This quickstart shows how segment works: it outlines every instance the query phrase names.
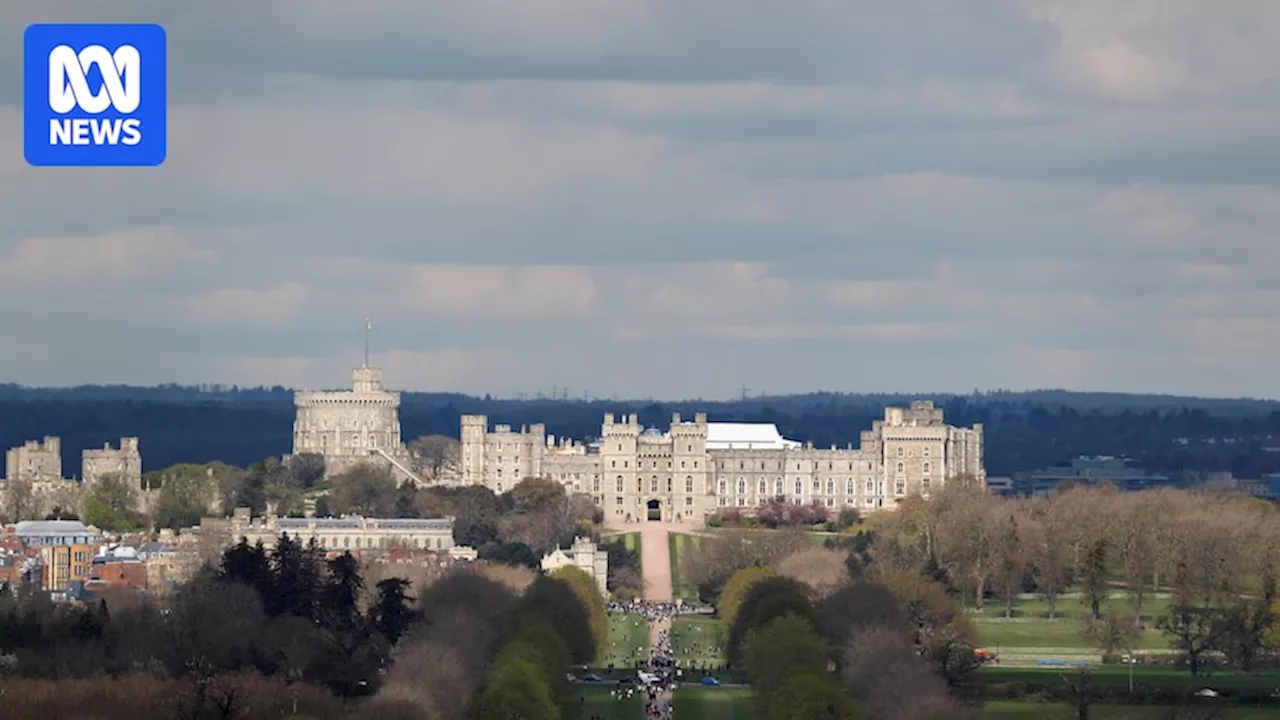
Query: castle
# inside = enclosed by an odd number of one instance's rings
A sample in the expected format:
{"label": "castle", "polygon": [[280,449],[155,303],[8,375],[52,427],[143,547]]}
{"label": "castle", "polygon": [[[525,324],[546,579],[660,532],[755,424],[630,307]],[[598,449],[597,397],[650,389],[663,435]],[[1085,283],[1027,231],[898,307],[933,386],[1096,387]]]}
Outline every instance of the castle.
{"label": "castle", "polygon": [[372,461],[391,466],[398,481],[418,479],[409,468],[410,454],[402,442],[398,412],[401,394],[383,389],[380,369],[366,365],[352,371],[352,389],[348,391],[299,391],[294,394],[295,413],[293,454],[314,453],[324,457],[326,477],[339,474],[360,463]]}
{"label": "castle", "polygon": [[548,574],[562,567],[571,566],[576,567],[594,579],[603,596],[607,596],[608,552],[599,548],[589,537],[576,537],[572,545],[568,550],[557,548],[543,557],[540,562],[541,569]]}
{"label": "castle", "polygon": [[706,413],[697,413],[691,422],[674,414],[667,430],[641,427],[636,415],[605,415],[599,440],[588,444],[549,436],[541,423],[519,429],[499,424],[490,431],[486,415],[464,415],[461,419],[461,484],[482,484],[501,494],[525,477],[546,477],[562,483],[568,491],[589,494],[606,515],[622,521],[651,520],[697,522],[719,509],[756,507],[778,497],[800,505],[816,502],[834,510],[850,506],[864,512],[893,506],[911,494],[926,496],[952,478],[967,477],[984,483],[982,424],[962,428],[946,425],[941,410],[928,401],[916,401],[906,408],[891,407],[861,435],[859,447],[824,449],[784,438],[773,424],[708,422]]}
{"label": "castle", "polygon": [[[34,483],[50,483],[63,481],[63,473],[60,438],[47,435],[42,441],[29,441],[6,451],[5,480],[18,479]],[[106,474],[113,473],[118,475],[130,486],[141,489],[142,475],[142,463],[137,437],[123,437],[118,448],[113,448],[106,442],[101,449],[86,449],[82,451],[81,482],[86,485],[91,484]]]}

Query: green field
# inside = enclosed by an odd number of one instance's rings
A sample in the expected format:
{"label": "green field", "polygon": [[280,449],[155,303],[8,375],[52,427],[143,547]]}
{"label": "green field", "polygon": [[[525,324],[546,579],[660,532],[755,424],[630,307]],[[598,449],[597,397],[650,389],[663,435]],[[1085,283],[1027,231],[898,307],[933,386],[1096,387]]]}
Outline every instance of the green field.
{"label": "green field", "polygon": [[637,694],[629,698],[614,698],[609,694],[613,686],[608,684],[593,685],[577,684],[571,688],[569,697],[564,702],[562,717],[566,720],[589,720],[595,717],[602,717],[608,720],[642,720],[644,716],[644,707],[641,694]]}
{"label": "green field", "polygon": [[672,624],[671,637],[672,651],[681,667],[687,667],[694,662],[699,668],[723,666],[723,657],[721,651],[721,640],[717,622],[710,619],[694,619],[686,616],[674,620]]}
{"label": "green field", "polygon": [[709,687],[695,685],[681,686],[675,693],[674,698],[675,716],[681,720],[754,720],[757,716],[755,712],[753,695],[749,689],[741,688]]}
{"label": "green field", "polygon": [[601,667],[629,668],[634,666],[635,660],[646,658],[648,654],[649,638],[649,627],[643,617],[637,614],[610,614],[609,644],[605,654],[600,663]]}
{"label": "green field", "polygon": [[686,585],[683,580],[682,565],[682,560],[689,551],[696,546],[700,539],[698,536],[681,533],[670,532],[668,536],[668,541],[673,583],[673,593],[675,598],[690,601],[698,601],[698,594],[696,588]]}
{"label": "green field", "polygon": [[[1154,687],[1193,690],[1208,687],[1221,691],[1242,690],[1270,690],[1280,687],[1280,670],[1270,669],[1247,674],[1237,671],[1223,671],[1205,675],[1193,676],[1185,669],[1163,666],[1145,666],[1140,665],[1132,667],[1135,688]],[[1069,669],[989,667],[981,671],[981,678],[988,683],[1057,681],[1063,674],[1073,673]],[[1096,665],[1091,668],[1091,683],[1096,687],[1128,687],[1130,668],[1124,665]]]}

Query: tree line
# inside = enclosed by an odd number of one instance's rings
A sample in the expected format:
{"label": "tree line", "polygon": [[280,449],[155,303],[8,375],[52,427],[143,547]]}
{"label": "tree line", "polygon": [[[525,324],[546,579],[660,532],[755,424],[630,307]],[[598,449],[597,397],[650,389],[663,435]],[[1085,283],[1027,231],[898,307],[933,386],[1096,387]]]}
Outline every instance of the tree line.
{"label": "tree line", "polygon": [[[1280,470],[1280,458],[1268,450],[1280,434],[1280,405],[1272,401],[1231,400],[1057,392],[950,395],[869,395],[823,394],[749,399],[745,402],[684,401],[680,402],[509,400],[442,394],[404,393],[399,416],[406,438],[433,435],[457,438],[461,413],[482,413],[513,425],[543,423],[556,435],[580,438],[597,436],[604,412],[637,412],[644,423],[665,427],[672,412],[706,411],[717,421],[776,423],[786,436],[820,445],[858,443],[859,433],[882,417],[885,404],[903,404],[917,398],[935,401],[953,425],[985,424],[989,475],[1006,475],[1065,461],[1081,455],[1131,456],[1152,470],[1164,472],[1229,470],[1244,478]],[[114,388],[37,389],[8,386],[0,389],[0,447],[10,447],[44,435],[60,435],[65,450],[64,467],[79,467],[80,449],[117,441],[122,436],[140,436],[147,467],[220,462],[247,468],[265,457],[279,457],[291,450],[294,413],[291,393],[286,389]]]}
{"label": "tree line", "polygon": [[[38,689],[44,685],[15,679],[66,682],[79,689],[96,678],[103,684],[97,691],[109,697],[140,684],[145,695],[169,693],[171,702],[157,704],[151,717],[240,717],[265,694],[286,684],[292,697],[303,697],[317,716],[333,716],[343,708],[343,700],[374,694],[399,642],[421,616],[404,579],[389,576],[368,589],[356,560],[348,553],[327,559],[316,547],[282,536],[272,551],[243,541],[225,551],[217,568],[207,568],[200,577],[164,599],[117,590],[89,604],[52,603],[45,593],[22,588],[0,591],[0,667],[5,677],[6,712],[20,713],[41,710]],[[92,709],[117,716],[130,706],[127,697],[120,697],[121,708]],[[49,716],[78,712],[64,705]],[[73,691],[64,701],[83,700]],[[21,698],[28,698],[35,707],[23,707]]]}

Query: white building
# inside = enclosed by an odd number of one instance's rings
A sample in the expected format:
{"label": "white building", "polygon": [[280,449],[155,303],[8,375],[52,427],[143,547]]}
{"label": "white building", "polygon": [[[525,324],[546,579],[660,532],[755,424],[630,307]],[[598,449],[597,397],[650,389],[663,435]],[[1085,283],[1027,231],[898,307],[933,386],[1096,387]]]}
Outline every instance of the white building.
{"label": "white building", "polygon": [[270,550],[283,533],[306,544],[314,539],[319,547],[328,551],[347,551],[388,549],[398,547],[450,552],[454,550],[453,530],[454,518],[428,519],[384,519],[347,516],[336,518],[296,518],[278,517],[273,514],[258,518],[251,518],[248,508],[237,508],[229,520],[206,518],[201,525],[226,524],[223,536],[235,544],[243,537],[252,545],[260,542]]}
{"label": "white building", "polygon": [[562,567],[571,566],[579,568],[595,580],[602,594],[607,596],[608,552],[598,548],[596,544],[586,537],[577,537],[568,551],[558,548],[542,558],[541,563],[542,571],[550,573]]}
{"label": "white building", "polygon": [[916,401],[907,408],[890,407],[870,430],[861,432],[860,447],[822,449],[783,437],[773,424],[715,423],[699,412],[690,422],[675,414],[667,430],[641,427],[635,414],[625,416],[605,415],[599,440],[587,445],[549,435],[541,423],[516,431],[504,424],[489,430],[485,415],[464,415],[461,419],[461,475],[463,484],[483,484],[500,494],[525,477],[546,477],[562,482],[568,491],[590,494],[606,514],[622,520],[656,519],[695,522],[722,508],[753,508],[779,497],[798,504],[819,503],[834,510],[850,506],[864,511],[892,507],[911,494],[928,495],[951,478],[968,477],[983,483],[983,427],[961,428],[944,424],[942,410],[928,401]]}
{"label": "white building", "polygon": [[294,392],[296,412],[294,431],[293,454],[314,453],[324,457],[326,476],[339,474],[362,462],[389,465],[399,480],[418,480],[409,467],[409,452],[402,442],[398,411],[401,400],[399,393],[383,390],[380,369],[366,366],[352,370],[352,390]]}

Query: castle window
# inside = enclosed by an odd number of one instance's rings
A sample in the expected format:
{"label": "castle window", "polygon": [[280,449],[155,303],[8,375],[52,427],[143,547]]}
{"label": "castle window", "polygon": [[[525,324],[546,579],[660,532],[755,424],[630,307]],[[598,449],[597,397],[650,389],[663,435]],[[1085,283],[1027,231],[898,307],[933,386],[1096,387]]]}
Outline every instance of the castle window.
{"label": "castle window", "polygon": [[600,492],[600,484],[601,486],[600,480],[597,478],[593,480],[593,492]]}
{"label": "castle window", "polygon": [[867,480],[865,483],[865,494],[873,494],[875,491],[875,483],[871,480]]}
{"label": "castle window", "polygon": [[655,476],[651,478],[650,488],[650,492],[654,493],[658,492],[659,483],[658,482],[658,478]]}
{"label": "castle window", "polygon": [[797,480],[795,483],[795,495],[799,496],[803,494],[803,481]]}
{"label": "castle window", "polygon": [[905,488],[905,483],[900,480],[895,483],[895,492],[898,496],[904,494]]}
{"label": "castle window", "polygon": [[926,458],[930,457],[931,453],[931,449],[928,447],[926,447],[922,449],[922,456]]}
{"label": "castle window", "polygon": [[767,494],[767,481],[763,480],[758,481],[758,495],[763,496]]}
{"label": "castle window", "polygon": [[370,447],[376,447],[377,445],[376,439],[375,435],[368,435],[368,443]]}
{"label": "castle window", "polygon": [[820,492],[820,481],[816,479],[812,483],[812,489],[814,493]]}
{"label": "castle window", "polygon": [[673,492],[673,480],[669,476],[666,480],[666,492],[670,493]]}
{"label": "castle window", "polygon": [[622,476],[618,476],[616,480],[616,492],[624,492],[624,480]]}
{"label": "castle window", "polygon": [[723,494],[727,492],[727,481],[721,479],[719,482],[719,493]]}
{"label": "castle window", "polygon": [[855,492],[855,484],[852,478],[846,481],[845,494],[848,495],[853,495]]}
{"label": "castle window", "polygon": [[746,495],[746,485],[745,480],[739,478],[737,485],[737,491],[739,495]]}
{"label": "castle window", "polygon": [[643,480],[640,478],[636,478],[636,493],[643,493]]}
{"label": "castle window", "polygon": [[503,492],[503,483],[499,482],[498,482],[496,487],[497,487],[498,494]]}
{"label": "castle window", "polygon": [[691,497],[686,497],[685,500],[685,505],[688,506],[692,506],[693,504],[693,498]]}
{"label": "castle window", "polygon": [[905,466],[903,462],[898,462],[896,466],[896,472],[901,475],[904,471]]}
{"label": "castle window", "polygon": [[612,468],[616,468],[616,460],[612,460],[611,462],[611,466]]}
{"label": "castle window", "polygon": [[693,485],[693,481],[692,477],[687,477],[685,483],[685,493],[694,493]]}
{"label": "castle window", "polygon": [[775,483],[775,495],[780,497],[780,496],[784,495],[784,484],[782,480],[778,479]]}
{"label": "castle window", "polygon": [[834,481],[829,479],[826,484],[826,493],[830,495],[835,493],[835,486]]}
{"label": "castle window", "polygon": [[929,474],[931,469],[930,463],[926,460],[922,465],[922,474]]}
{"label": "castle window", "polygon": [[897,457],[903,457],[904,455],[904,449],[903,447],[899,447],[896,449],[896,453]]}
{"label": "castle window", "polygon": [[923,493],[928,493],[930,489],[930,479],[926,477],[922,479],[921,484]]}

